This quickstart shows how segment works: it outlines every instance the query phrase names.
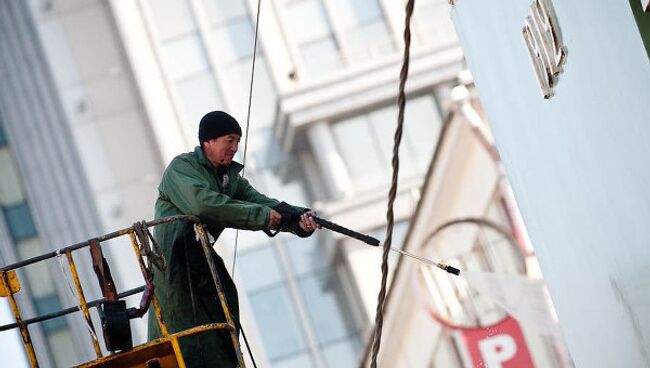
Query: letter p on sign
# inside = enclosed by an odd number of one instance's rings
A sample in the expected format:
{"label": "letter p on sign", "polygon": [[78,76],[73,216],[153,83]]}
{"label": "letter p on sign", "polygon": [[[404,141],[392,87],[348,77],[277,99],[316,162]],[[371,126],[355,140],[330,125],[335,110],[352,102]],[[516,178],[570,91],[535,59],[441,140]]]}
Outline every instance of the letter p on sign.
{"label": "letter p on sign", "polygon": [[515,355],[517,351],[516,343],[513,337],[505,334],[499,335],[487,338],[478,342],[478,346],[482,357],[486,367],[491,368],[503,368],[503,363],[512,359]]}
{"label": "letter p on sign", "polygon": [[480,368],[534,368],[534,366],[524,338],[518,323],[513,318],[509,317],[495,325],[483,328],[469,329],[461,330],[461,334],[466,345],[471,361],[471,367]]}

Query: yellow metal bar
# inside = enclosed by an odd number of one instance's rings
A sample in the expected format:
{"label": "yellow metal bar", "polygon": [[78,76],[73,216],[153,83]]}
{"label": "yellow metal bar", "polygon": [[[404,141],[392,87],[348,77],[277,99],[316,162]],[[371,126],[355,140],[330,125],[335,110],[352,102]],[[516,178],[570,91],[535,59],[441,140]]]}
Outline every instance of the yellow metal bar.
{"label": "yellow metal bar", "polygon": [[10,294],[14,294],[20,291],[20,284],[16,275],[15,271],[7,271],[6,274],[6,283],[4,278],[0,278],[0,297],[6,297],[10,295]]}
{"label": "yellow metal bar", "polygon": [[[142,274],[146,281],[149,276],[140,252],[134,229],[132,227],[128,232]],[[152,302],[158,324],[164,337],[168,337],[169,333],[163,317],[157,297],[154,288],[154,292],[152,296]],[[177,338],[172,338],[171,341],[173,349],[179,368],[185,368],[184,358],[181,351],[179,343]]]}
{"label": "yellow metal bar", "polygon": [[87,305],[87,304],[74,261],[70,250],[68,249],[66,252],[66,256],[69,266],[72,277],[75,284],[78,299],[83,313],[86,321],[91,331],[89,331],[96,354],[97,358],[101,358],[103,356],[101,350]]}
{"label": "yellow metal bar", "polygon": [[205,254],[206,260],[209,266],[222,308],[228,325],[232,326],[230,333],[233,344],[239,363],[239,367],[245,367],[243,357],[239,343],[239,340],[236,328],[228,307],[223,289],[212,258],[209,249],[209,245],[205,231],[202,224],[199,224],[195,227],[199,235],[200,241]]}
{"label": "yellow metal bar", "polygon": [[[146,281],[149,276],[143,261],[136,238],[134,230],[131,228],[128,234],[131,240],[134,251],[142,274]],[[161,330],[161,332],[165,337],[169,335],[166,325],[164,321],[154,289],[154,292],[152,298],[152,302],[156,316],[157,321]]]}
{"label": "yellow metal bar", "polygon": [[[144,351],[150,347],[168,342],[172,343],[172,349],[174,344],[178,347],[177,340],[186,336],[192,335],[214,330],[223,329],[229,329],[232,327],[225,323],[213,323],[211,324],[203,325],[199,326],[173,334],[168,337],[160,338],[135,347],[127,352],[125,353],[135,353]],[[102,363],[114,360],[119,357],[120,354],[115,354],[98,359],[80,365],[76,368],[84,368],[100,366]],[[184,362],[178,361],[177,362],[180,368],[184,368],[185,366]]]}
{"label": "yellow metal bar", "polygon": [[[33,368],[39,367],[38,361],[32,344],[31,339],[29,332],[27,328],[23,323],[19,308],[13,295],[11,288],[9,288],[9,292],[8,296],[10,304],[20,330],[24,345],[27,351],[28,356],[30,363]],[[3,271],[1,274],[3,282],[7,285],[10,285],[9,279],[6,272]]]}

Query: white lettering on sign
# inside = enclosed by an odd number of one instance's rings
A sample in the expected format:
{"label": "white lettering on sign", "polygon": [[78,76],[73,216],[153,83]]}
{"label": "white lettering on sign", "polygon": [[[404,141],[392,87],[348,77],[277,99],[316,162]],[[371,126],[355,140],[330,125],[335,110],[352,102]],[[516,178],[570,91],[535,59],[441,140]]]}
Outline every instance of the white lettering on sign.
{"label": "white lettering on sign", "polygon": [[553,94],[553,88],[557,83],[563,65],[566,59],[566,47],[562,45],[560,30],[552,6],[548,0],[534,0],[530,7],[530,13],[526,18],[526,24],[522,31],[524,40],[539,83],[542,91],[543,97],[548,100]]}
{"label": "white lettering on sign", "polygon": [[503,368],[503,363],[513,358],[517,352],[517,348],[515,340],[512,336],[505,334],[502,334],[487,338],[478,342],[478,346],[486,368]]}

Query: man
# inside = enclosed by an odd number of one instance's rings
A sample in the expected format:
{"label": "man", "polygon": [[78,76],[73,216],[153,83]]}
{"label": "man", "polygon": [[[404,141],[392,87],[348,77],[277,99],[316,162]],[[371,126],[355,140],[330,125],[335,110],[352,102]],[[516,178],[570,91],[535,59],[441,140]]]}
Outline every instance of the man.
{"label": "man", "polygon": [[[205,224],[209,233],[216,239],[226,227],[248,230],[274,230],[281,224],[282,216],[273,209],[280,202],[257,192],[239,173],[244,167],[233,160],[242,134],[241,128],[235,119],[225,112],[213,111],[203,116],[199,128],[199,145],[191,152],[182,154],[174,158],[163,174],[155,209],[155,218],[179,215],[196,215]],[[170,333],[181,331],[199,325],[226,321],[203,250],[195,235],[192,225],[184,222],[174,222],[155,227],[154,236],[167,261],[167,268],[163,271],[154,268],[155,292],[160,304],[164,320]],[[229,333],[225,330],[207,332],[181,339],[181,348],[187,367],[237,367],[237,360]],[[239,318],[239,310],[237,290],[221,258],[212,250],[212,254],[225,295],[229,310],[237,324]],[[288,230],[301,237],[310,236],[318,226],[313,220],[314,212],[296,207],[301,213],[300,222]],[[149,313],[148,339],[152,340],[162,336],[154,313]]]}

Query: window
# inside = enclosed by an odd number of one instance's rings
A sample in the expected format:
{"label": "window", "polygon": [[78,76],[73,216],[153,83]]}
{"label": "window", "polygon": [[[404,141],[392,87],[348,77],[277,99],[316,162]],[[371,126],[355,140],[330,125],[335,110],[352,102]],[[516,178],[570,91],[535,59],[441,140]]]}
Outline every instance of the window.
{"label": "window", "polygon": [[362,348],[358,338],[354,339],[347,338],[328,345],[323,348],[323,352],[328,368],[349,367],[353,367],[358,366],[359,360],[359,353]]}
{"label": "window", "polygon": [[[213,110],[226,110],[241,122],[246,121],[248,96],[253,57],[254,39],[254,24],[243,0],[200,0],[192,4],[187,0],[166,0],[162,2],[147,0],[153,16],[154,35],[160,39],[163,49],[162,56],[165,67],[165,72],[171,80],[181,105],[187,136],[194,138],[200,118],[207,112]],[[255,88],[254,98],[251,108],[251,120],[255,122],[255,127],[269,127],[273,122],[277,96],[262,53],[262,44],[258,38],[256,63]],[[227,104],[223,97],[225,92],[232,97]],[[205,19],[204,23],[198,22],[197,19]]]}
{"label": "window", "polygon": [[201,72],[208,70],[208,63],[204,48],[200,39],[196,32],[191,35],[165,43],[165,47],[167,66],[167,70],[172,78],[178,80],[184,78],[193,76]]}
{"label": "window", "polygon": [[455,31],[449,15],[449,8],[447,0],[420,0],[415,2],[415,7],[413,17],[413,32],[421,44],[428,45],[443,46],[457,42]]}
{"label": "window", "polygon": [[297,276],[302,276],[314,272],[325,270],[329,266],[325,257],[325,252],[321,244],[318,243],[318,236],[313,236],[308,238],[291,238],[286,242],[285,247],[289,255],[293,270]]}
{"label": "window", "polygon": [[[33,298],[38,298],[45,297],[55,291],[52,275],[49,270],[46,262],[42,261],[24,267],[22,268],[25,273],[29,285],[28,289]],[[43,249],[37,237],[34,237],[27,240],[24,240],[16,244],[17,252],[20,260],[25,260],[43,254]]]}
{"label": "window", "polygon": [[275,255],[270,245],[265,245],[242,254],[240,258],[240,264],[238,270],[242,273],[242,277],[246,289],[252,291],[279,283],[283,282],[283,278]]}
{"label": "window", "polygon": [[284,0],[282,8],[282,24],[285,28],[285,32],[295,45],[302,60],[302,64],[306,74],[311,76],[324,75],[339,69],[344,65],[350,65],[395,52],[396,48],[380,4],[378,0]]}
{"label": "window", "polygon": [[[355,186],[359,190],[370,189],[387,182],[386,160],[380,153],[380,147],[373,127],[369,122],[366,116],[359,116],[336,123],[333,127],[333,134],[343,158],[347,166],[352,180]],[[359,147],[364,147],[360,151]]]}
{"label": "window", "polygon": [[[219,77],[232,98],[231,113],[241,122],[246,121],[248,96],[252,68],[255,34],[255,25],[243,1],[228,1],[224,0],[212,1],[204,0],[205,8],[209,18],[212,47],[219,52],[218,61],[223,71]],[[263,52],[263,45],[258,37],[253,101],[251,107],[251,119],[256,128],[267,127],[272,124],[275,112],[276,96],[275,88],[270,77]]]}
{"label": "window", "polygon": [[208,112],[214,110],[219,109],[224,105],[215,80],[213,76],[208,70],[199,74],[177,82],[177,87],[182,104],[187,132],[197,135],[200,119]]}
{"label": "window", "polygon": [[0,176],[0,206],[10,206],[24,201],[24,199],[18,174],[16,167],[9,151],[9,147],[0,147],[0,173],[3,173]]}
{"label": "window", "polygon": [[7,139],[1,123],[0,121],[0,146],[6,145],[7,143]]}
{"label": "window", "polygon": [[244,1],[238,0],[202,0],[201,2],[208,16],[209,21],[214,24],[221,23],[233,18],[248,15]]}
{"label": "window", "polygon": [[395,46],[393,42],[382,11],[380,5],[377,0],[331,0],[333,9],[337,9],[337,18],[343,28],[342,33],[346,39],[347,53],[351,62],[356,62],[363,61],[395,51]]}
{"label": "window", "polygon": [[78,354],[76,354],[74,344],[70,330],[66,328],[48,333],[47,337],[53,357],[57,367],[67,367],[74,366],[80,363],[80,362],[76,360]]}
{"label": "window", "polygon": [[[56,294],[50,294],[42,297],[34,298],[35,305],[37,314],[39,316],[61,310],[62,308],[61,302]],[[41,323],[45,332],[48,333],[67,327],[66,318],[63,316],[59,317],[42,322]]]}
{"label": "window", "polygon": [[150,8],[152,12],[155,23],[162,39],[168,39],[180,36],[185,35],[196,30],[196,27],[190,6],[187,0],[148,0],[151,4]]}
{"label": "window", "polygon": [[221,95],[216,82],[207,54],[205,42],[199,32],[192,8],[187,0],[169,0],[159,1],[147,0],[153,16],[153,21],[156,30],[155,35],[160,39],[162,46],[162,56],[166,74],[173,84],[180,101],[180,111],[182,111],[186,136],[195,138],[200,119],[206,112],[219,109],[224,109]]}
{"label": "window", "polygon": [[286,32],[293,40],[300,54],[307,73],[311,75],[325,74],[340,68],[341,62],[339,48],[333,34],[329,19],[321,0],[300,0],[287,2],[283,9],[283,24],[286,28]]}
{"label": "window", "polygon": [[15,205],[4,207],[3,209],[8,228],[14,242],[17,242],[38,235],[28,206],[24,201],[20,203]]}
{"label": "window", "polygon": [[347,313],[340,303],[340,299],[341,291],[337,290],[337,281],[328,273],[321,273],[323,274],[312,275],[303,279],[299,282],[311,320],[312,320],[318,341],[323,344],[341,339],[356,332],[354,321],[347,320],[351,313]]}
{"label": "window", "polygon": [[[362,115],[335,122],[332,127],[332,133],[356,190],[359,191],[377,188],[388,184],[392,171],[392,156],[394,136],[397,120],[397,106],[388,106]],[[434,98],[430,95],[408,99],[406,106],[403,136],[400,148],[400,178],[406,178],[424,174],[431,160],[438,138],[442,122]],[[363,151],[357,148],[364,147]]]}
{"label": "window", "polygon": [[219,56],[222,62],[226,64],[245,58],[252,56],[254,44],[254,29],[247,15],[237,18],[222,26],[216,27],[213,30],[214,41],[221,52]]}
{"label": "window", "polygon": [[260,328],[266,351],[269,357],[272,362],[281,358],[301,352],[306,350],[306,344],[300,328],[300,324],[297,319],[297,314],[292,303],[286,285],[256,293],[250,296],[252,307],[254,311],[257,324]]}

